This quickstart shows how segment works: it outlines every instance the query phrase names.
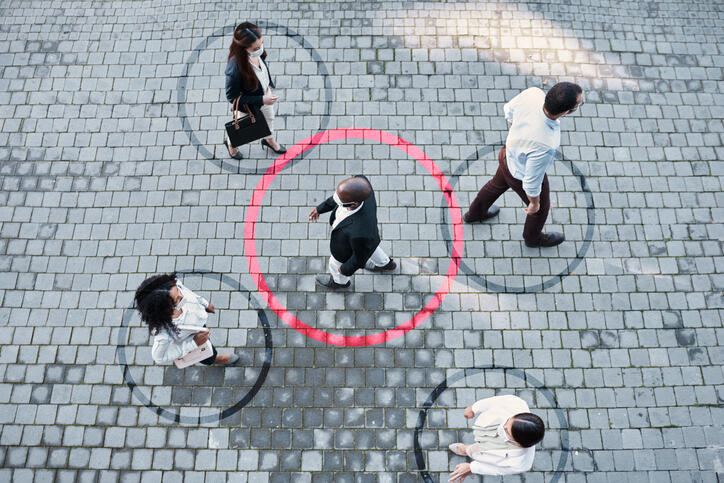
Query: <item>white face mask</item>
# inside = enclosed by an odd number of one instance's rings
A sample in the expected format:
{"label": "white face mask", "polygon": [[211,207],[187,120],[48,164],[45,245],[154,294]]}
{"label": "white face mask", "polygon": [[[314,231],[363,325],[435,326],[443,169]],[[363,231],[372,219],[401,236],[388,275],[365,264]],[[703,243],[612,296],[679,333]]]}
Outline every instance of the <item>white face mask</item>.
{"label": "white face mask", "polygon": [[183,292],[179,286],[177,284],[178,290],[181,294],[181,297],[178,302],[173,308],[176,311],[181,309],[181,306],[184,302]]}
{"label": "white face mask", "polygon": [[338,206],[343,207],[349,210],[352,210],[356,208],[352,206],[344,206],[345,203],[340,199],[336,191],[333,195],[333,199]]}
{"label": "white face mask", "polygon": [[497,433],[499,437],[508,442],[515,443],[508,436],[505,430],[505,423],[504,423],[498,426]]}
{"label": "white face mask", "polygon": [[263,54],[264,50],[263,44],[262,44],[259,49],[255,51],[249,52],[249,56],[254,58],[258,58],[259,57]]}
{"label": "white face mask", "polygon": [[333,199],[337,205],[342,206],[343,203],[340,199],[337,193],[335,192],[333,195]]}

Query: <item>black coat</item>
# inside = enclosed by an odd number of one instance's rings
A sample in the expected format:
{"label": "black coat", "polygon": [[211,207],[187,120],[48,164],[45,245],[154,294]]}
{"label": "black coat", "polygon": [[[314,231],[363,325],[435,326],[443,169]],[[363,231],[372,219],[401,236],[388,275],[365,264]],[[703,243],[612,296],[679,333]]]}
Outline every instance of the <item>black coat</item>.
{"label": "black coat", "polygon": [[[338,261],[343,262],[339,271],[346,276],[351,276],[355,271],[364,267],[367,261],[380,243],[380,238],[377,224],[376,209],[376,200],[373,190],[370,195],[364,202],[359,211],[341,221],[337,227],[331,231],[330,248],[332,256]],[[332,197],[330,197],[317,206],[317,212],[321,214],[331,211],[330,226],[335,221],[337,205]],[[361,175],[355,177],[367,178]]]}
{"label": "black coat", "polygon": [[[264,93],[261,84],[257,79],[256,87],[250,91],[244,89],[241,75],[237,67],[236,59],[233,58],[228,61],[225,71],[226,77],[226,96],[228,101],[233,104],[234,100],[241,95],[239,105],[247,104],[250,106],[255,106],[259,107],[263,106],[263,97]],[[260,59],[266,66],[269,77],[270,87],[275,88],[269,68],[264,59]]]}

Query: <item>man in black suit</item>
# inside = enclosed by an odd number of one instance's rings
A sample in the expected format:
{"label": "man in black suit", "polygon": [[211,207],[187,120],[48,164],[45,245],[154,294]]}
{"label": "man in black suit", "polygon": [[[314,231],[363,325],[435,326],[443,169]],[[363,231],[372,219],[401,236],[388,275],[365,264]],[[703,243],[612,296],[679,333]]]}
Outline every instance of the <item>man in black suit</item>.
{"label": "man in black suit", "polygon": [[317,283],[331,289],[345,288],[350,286],[350,277],[356,271],[368,265],[370,270],[377,272],[395,270],[396,264],[380,247],[380,238],[377,224],[375,196],[368,179],[361,174],[338,183],[335,193],[311,211],[309,215],[309,221],[316,221],[320,214],[331,211],[330,222],[332,229],[330,244],[329,275],[316,276]]}

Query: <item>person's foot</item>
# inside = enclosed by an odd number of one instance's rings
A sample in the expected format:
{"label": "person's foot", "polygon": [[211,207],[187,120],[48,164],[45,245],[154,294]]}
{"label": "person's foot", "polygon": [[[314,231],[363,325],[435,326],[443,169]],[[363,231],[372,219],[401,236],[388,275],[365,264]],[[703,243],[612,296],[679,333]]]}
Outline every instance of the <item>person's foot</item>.
{"label": "person's foot", "polygon": [[540,242],[536,244],[525,242],[526,246],[531,248],[538,247],[552,247],[561,244],[565,239],[564,234],[559,232],[553,232],[551,233],[543,233]]}
{"label": "person's foot", "polygon": [[349,280],[346,284],[340,284],[336,283],[331,275],[319,275],[315,277],[317,284],[330,289],[336,289],[347,288],[351,285]]}
{"label": "person's foot", "polygon": [[466,449],[466,445],[465,445],[461,443],[453,443],[449,445],[449,450],[458,455],[463,456],[467,456]]}
{"label": "person's foot", "polygon": [[483,217],[478,219],[474,219],[471,217],[469,212],[466,212],[463,217],[463,221],[466,223],[472,223],[481,222],[494,217],[499,214],[500,208],[495,205],[491,205],[487,212]]}
{"label": "person's foot", "polygon": [[379,272],[390,271],[394,270],[397,266],[396,262],[395,262],[391,257],[389,261],[386,265],[382,266],[374,266],[374,265],[369,268],[366,269],[373,272]]}
{"label": "person's foot", "polygon": [[287,149],[283,146],[278,143],[274,140],[270,142],[265,139],[262,139],[261,143],[263,147],[265,147],[271,150],[277,154],[283,154],[287,152]]}
{"label": "person's foot", "polygon": [[223,144],[227,149],[229,155],[232,159],[241,160],[244,158],[238,149],[234,148],[225,140]]}
{"label": "person's foot", "polygon": [[228,354],[218,355],[215,362],[216,364],[224,366],[232,365],[239,361],[240,357],[234,353]]}

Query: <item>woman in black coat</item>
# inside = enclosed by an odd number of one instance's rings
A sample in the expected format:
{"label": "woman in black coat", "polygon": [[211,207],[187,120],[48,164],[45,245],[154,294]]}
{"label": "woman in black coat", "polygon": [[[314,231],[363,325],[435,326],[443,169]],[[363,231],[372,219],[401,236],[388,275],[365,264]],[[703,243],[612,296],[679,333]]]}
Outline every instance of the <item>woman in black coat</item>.
{"label": "woman in black coat", "polygon": [[[278,154],[284,154],[287,150],[274,139],[274,105],[279,97],[272,93],[271,89],[275,87],[265,60],[267,54],[264,51],[261,30],[255,24],[248,22],[243,22],[236,27],[230,47],[227,66],[225,70],[226,78],[226,96],[228,101],[233,104],[236,98],[240,96],[239,106],[246,105],[260,107],[272,134],[261,141],[261,145]],[[238,149],[232,147],[227,135],[224,141],[231,157],[235,159],[243,159]],[[239,116],[246,114],[245,110],[240,109]]]}

